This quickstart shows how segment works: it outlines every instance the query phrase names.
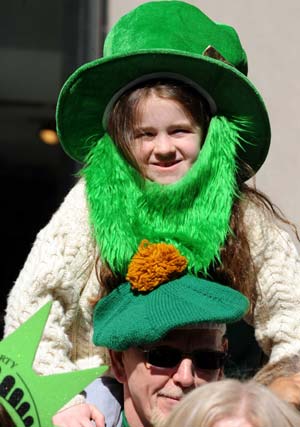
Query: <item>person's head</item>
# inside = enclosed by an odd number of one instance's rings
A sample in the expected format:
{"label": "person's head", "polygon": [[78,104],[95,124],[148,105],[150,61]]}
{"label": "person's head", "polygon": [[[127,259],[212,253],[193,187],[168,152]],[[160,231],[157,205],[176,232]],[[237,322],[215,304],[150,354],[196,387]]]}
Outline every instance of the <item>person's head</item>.
{"label": "person's head", "polygon": [[225,335],[225,324],[237,320],[244,315],[248,307],[248,300],[241,294],[227,287],[190,275],[184,274],[187,264],[186,259],[171,245],[161,244],[148,244],[142,241],[139,252],[131,259],[126,278],[129,281],[120,285],[97,303],[94,313],[94,344],[110,349],[111,363],[116,377],[124,386],[125,414],[131,427],[150,427],[158,420],[163,420],[186,393],[207,382],[216,381],[222,378],[227,346]]}
{"label": "person's head", "polygon": [[108,132],[126,159],[142,174],[147,178],[161,184],[169,184],[177,181],[183,177],[197,159],[201,146],[204,142],[208,127],[210,113],[208,103],[196,89],[182,82],[174,80],[165,79],[160,80],[151,80],[131,89],[120,96],[108,114]]}
{"label": "person's head", "polygon": [[217,383],[208,384],[195,390],[182,400],[166,420],[164,426],[181,427],[263,427],[271,426],[292,427],[296,427],[300,426],[300,414],[291,406],[280,399],[264,386],[252,381],[243,383],[236,380],[231,380],[227,379]]}
{"label": "person's head", "polygon": [[[236,32],[232,27],[214,22],[199,9],[182,1],[152,1],[144,3],[121,18],[110,31],[105,41],[102,57],[82,66],[71,75],[62,89],[58,102],[57,117],[58,132],[62,145],[70,156],[80,161],[85,161],[92,147],[96,145],[107,130],[109,115],[115,104],[126,93],[131,92],[134,87],[147,85],[150,80],[169,79],[180,82],[189,87],[190,92],[195,91],[199,100],[205,100],[207,113],[213,116],[224,116],[230,120],[234,117],[241,124],[247,123],[247,129],[241,129],[240,140],[238,145],[239,157],[256,172],[266,157],[270,136],[268,116],[262,99],[247,77],[247,57]],[[123,109],[123,121],[127,120],[127,108]],[[127,126],[122,124],[115,132],[126,130]],[[169,97],[180,101],[177,94]],[[198,118],[194,122],[199,125]],[[151,174],[150,179],[156,178]],[[148,175],[146,169],[143,174]]]}
{"label": "person's head", "polygon": [[110,350],[111,363],[116,379],[124,385],[124,397],[125,413],[129,424],[133,427],[140,425],[147,427],[154,425],[163,420],[185,395],[195,388],[208,382],[221,380],[223,373],[223,366],[225,359],[227,344],[225,336],[225,324],[207,325],[203,324],[198,326],[194,325],[189,328],[173,329],[158,341],[137,347],[131,347],[122,352]]}

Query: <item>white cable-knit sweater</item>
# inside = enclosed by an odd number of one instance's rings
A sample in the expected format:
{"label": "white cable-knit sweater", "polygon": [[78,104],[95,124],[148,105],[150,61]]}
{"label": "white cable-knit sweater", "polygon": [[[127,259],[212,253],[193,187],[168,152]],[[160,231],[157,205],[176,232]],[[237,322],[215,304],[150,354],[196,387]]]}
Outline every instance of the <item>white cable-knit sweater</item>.
{"label": "white cable-knit sweater", "polygon": [[[91,341],[92,331],[92,306],[89,300],[98,293],[99,287],[95,272],[97,253],[95,242],[91,236],[86,202],[84,182],[81,180],[76,184],[46,227],[40,231],[26,262],[9,296],[5,324],[5,335],[9,334],[47,301],[54,300],[50,316],[35,360],[34,367],[38,373],[47,374],[97,366],[103,362],[105,350],[94,346]],[[288,234],[271,221],[265,213],[249,203],[245,214],[251,253],[258,271],[257,293],[258,297],[253,320],[257,339],[264,351],[272,356],[270,361],[274,362],[290,354],[300,353],[300,265],[297,251]],[[84,399],[79,396],[71,403],[78,403]]]}

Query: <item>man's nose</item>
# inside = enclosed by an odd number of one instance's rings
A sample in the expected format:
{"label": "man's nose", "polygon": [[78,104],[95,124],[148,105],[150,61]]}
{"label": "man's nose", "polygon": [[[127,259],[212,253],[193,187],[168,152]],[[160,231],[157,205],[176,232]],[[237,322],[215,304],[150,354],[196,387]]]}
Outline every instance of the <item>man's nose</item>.
{"label": "man's nose", "polygon": [[174,382],[181,386],[182,387],[187,388],[193,386],[195,383],[195,373],[193,365],[192,360],[188,358],[183,358],[177,368],[176,372],[174,373],[173,378]]}
{"label": "man's nose", "polygon": [[154,153],[159,156],[160,155],[164,156],[167,155],[173,155],[176,151],[174,144],[170,135],[164,133],[162,134],[158,134],[155,139],[154,144]]}

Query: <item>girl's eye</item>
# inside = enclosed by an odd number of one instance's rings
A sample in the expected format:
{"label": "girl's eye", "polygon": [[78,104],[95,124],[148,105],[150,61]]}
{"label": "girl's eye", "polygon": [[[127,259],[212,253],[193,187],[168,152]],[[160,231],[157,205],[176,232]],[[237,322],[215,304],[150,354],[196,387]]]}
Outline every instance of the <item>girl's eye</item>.
{"label": "girl's eye", "polygon": [[175,134],[186,133],[190,133],[191,131],[190,129],[184,128],[177,128],[175,129],[174,129],[172,133]]}
{"label": "girl's eye", "polygon": [[150,138],[152,138],[154,135],[155,134],[149,131],[140,131],[142,132],[137,132],[134,136],[135,139]]}

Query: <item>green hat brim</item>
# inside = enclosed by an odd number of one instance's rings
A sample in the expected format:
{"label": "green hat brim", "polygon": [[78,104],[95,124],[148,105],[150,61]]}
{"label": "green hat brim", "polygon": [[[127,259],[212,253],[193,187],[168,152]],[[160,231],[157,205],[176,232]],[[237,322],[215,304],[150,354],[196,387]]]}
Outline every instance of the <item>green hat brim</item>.
{"label": "green hat brim", "polygon": [[259,93],[246,76],[233,67],[224,62],[203,55],[191,54],[183,54],[182,51],[158,49],[152,49],[134,53],[112,56],[95,60],[80,67],[72,74],[63,87],[58,100],[57,111],[57,127],[59,138],[64,149],[69,156],[78,161],[84,161],[91,148],[95,145],[105,131],[102,124],[103,115],[107,105],[115,94],[131,82],[145,75],[155,73],[175,73],[190,79],[203,88],[215,100],[218,115],[241,117],[247,119],[247,134],[241,136],[241,146],[238,152],[238,157],[245,162],[256,172],[264,162],[269,149],[271,132],[267,110]]}
{"label": "green hat brim", "polygon": [[180,278],[161,285],[148,293],[133,292],[129,283],[122,284],[108,295],[98,302],[94,312],[94,332],[93,341],[95,345],[102,346],[115,350],[120,351],[157,341],[167,334],[170,330],[188,325],[210,322],[223,323],[229,323],[239,320],[247,311],[249,307],[248,299],[240,293],[228,287],[189,275]]}

